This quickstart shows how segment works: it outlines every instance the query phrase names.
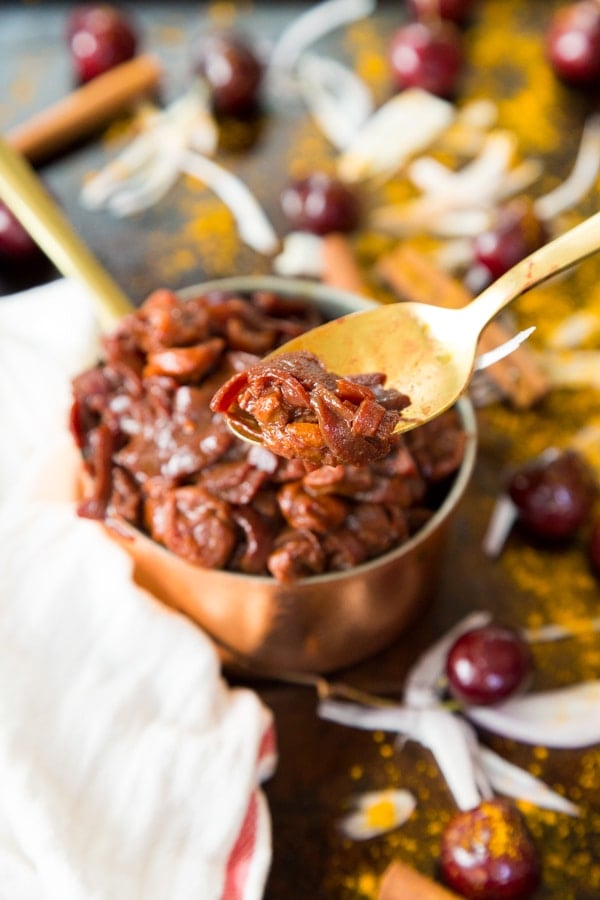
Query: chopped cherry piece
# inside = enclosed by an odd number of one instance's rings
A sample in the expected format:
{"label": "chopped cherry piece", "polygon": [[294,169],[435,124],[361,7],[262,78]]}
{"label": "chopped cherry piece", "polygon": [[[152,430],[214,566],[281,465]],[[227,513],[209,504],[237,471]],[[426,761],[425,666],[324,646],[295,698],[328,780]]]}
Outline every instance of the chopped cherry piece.
{"label": "chopped cherry piece", "polygon": [[198,47],[194,67],[196,72],[205,78],[210,91],[213,108],[216,114],[222,116],[241,117],[254,113],[258,106],[260,88],[263,74],[263,66],[250,43],[242,35],[230,33],[215,33],[205,37]]}
{"label": "chopped cherry piece", "polygon": [[544,244],[547,239],[547,232],[543,223],[536,215],[532,202],[525,198],[518,198],[500,209],[493,227],[474,238],[473,245],[474,256],[477,264],[486,270],[493,281],[530,253]]}
{"label": "chopped cherry piece", "polygon": [[452,21],[460,25],[466,22],[474,4],[474,0],[408,0],[408,7],[413,17],[417,19],[425,20],[438,17]]}
{"label": "chopped cherry piece", "polygon": [[600,576],[600,518],[597,518],[593,523],[589,541],[589,556],[592,567],[596,573]]}
{"label": "chopped cherry piece", "polygon": [[44,257],[40,248],[8,207],[0,200],[0,264],[5,264],[11,267],[19,267],[34,261],[38,261]]}
{"label": "chopped cherry piece", "polygon": [[418,87],[441,97],[450,97],[455,93],[458,81],[463,65],[464,57],[461,33],[451,21],[437,20],[429,22],[417,21],[402,26],[393,33],[389,46],[389,60],[393,79],[399,91],[411,87]]}
{"label": "chopped cherry piece", "polygon": [[546,32],[546,52],[550,63],[555,73],[565,82],[579,88],[594,87],[600,85],[600,6],[593,0],[582,0],[560,7],[555,13]]}
{"label": "chopped cherry piece", "polygon": [[552,450],[529,462],[515,472],[509,481],[508,492],[518,509],[520,522],[537,537],[552,541],[570,539],[590,513],[596,491],[592,474],[582,457],[571,450],[560,452]]}
{"label": "chopped cherry piece", "polygon": [[451,693],[462,702],[468,704],[487,705],[499,702],[521,689],[529,679],[533,667],[531,653],[525,640],[512,628],[496,624],[489,624],[463,633],[454,643],[447,656],[446,673]]}
{"label": "chopped cherry piece", "polygon": [[443,833],[440,860],[442,875],[447,884],[462,896],[479,900],[524,900],[532,895],[540,882],[540,867],[538,855],[521,814],[514,806],[501,799],[486,800],[473,809],[459,813],[449,822]]}
{"label": "chopped cherry piece", "polygon": [[137,30],[133,22],[125,12],[109,4],[89,4],[74,8],[67,19],[67,36],[74,67],[78,80],[83,83],[89,81],[119,64],[131,59],[136,54],[138,39]]}
{"label": "chopped cherry piece", "polygon": [[283,211],[293,229],[323,235],[332,232],[348,232],[357,227],[360,216],[359,201],[354,190],[339,180],[322,172],[318,172],[306,177],[292,181],[282,192],[281,203]]}

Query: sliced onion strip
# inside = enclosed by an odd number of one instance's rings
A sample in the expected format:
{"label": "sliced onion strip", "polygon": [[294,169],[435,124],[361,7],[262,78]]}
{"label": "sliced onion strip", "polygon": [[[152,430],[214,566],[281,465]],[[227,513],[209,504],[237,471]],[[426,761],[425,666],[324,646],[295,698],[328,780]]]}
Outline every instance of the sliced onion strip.
{"label": "sliced onion strip", "polygon": [[575,162],[570,174],[557,188],[536,200],[534,206],[536,214],[542,219],[549,220],[570,209],[580,202],[594,185],[600,170],[600,115],[596,114],[589,117],[584,126],[578,151]]}
{"label": "sliced onion strip", "polygon": [[588,681],[556,690],[529,694],[510,699],[494,706],[484,707],[466,707],[465,714],[475,724],[496,734],[528,744],[540,745],[551,748],[580,748],[600,742],[600,681]]}
{"label": "sliced onion strip", "polygon": [[485,555],[491,558],[498,558],[501,554],[508,537],[518,516],[518,511],[516,506],[507,494],[500,494],[496,500],[492,512],[482,543],[482,548]]}
{"label": "sliced onion strip", "polygon": [[323,133],[338,151],[342,151],[347,147],[372,114],[374,105],[372,96],[365,82],[351,69],[334,59],[310,54],[302,58],[298,66],[298,85],[310,113]]}
{"label": "sliced onion strip", "polygon": [[506,796],[531,803],[537,807],[552,810],[576,817],[580,815],[580,809],[570,801],[551,789],[542,781],[523,769],[506,760],[498,754],[488,748],[481,747],[479,752],[482,766],[487,775],[494,790]]}
{"label": "sliced onion strip", "polygon": [[200,180],[222,200],[230,210],[236,222],[240,236],[245,243],[258,252],[267,255],[275,253],[279,247],[279,239],[266,214],[254,196],[242,180],[215,162],[195,153],[187,151],[182,161],[182,171]]}
{"label": "sliced onion strip", "polygon": [[478,769],[475,761],[476,741],[463,721],[449,712],[441,709],[424,709],[420,711],[415,739],[431,751],[451,793],[459,809],[468,810],[478,805],[483,796],[491,796],[491,788],[486,783],[482,792],[482,772]]}
{"label": "sliced onion strip", "polygon": [[324,0],[295,18],[281,33],[272,50],[269,61],[270,67],[275,70],[291,72],[305,50],[328,34],[356,20],[367,17],[373,13],[376,7],[376,0]]}
{"label": "sliced onion strip", "polygon": [[179,178],[181,159],[187,147],[193,147],[205,153],[214,153],[217,145],[217,127],[209,111],[206,87],[202,82],[195,82],[192,88],[163,111],[144,112],[142,131],[125,148],[118,156],[84,184],[80,197],[82,204],[89,209],[105,208],[119,216],[129,216],[151,206],[161,199]]}
{"label": "sliced onion strip", "polygon": [[600,350],[581,350],[562,353],[545,352],[540,359],[542,365],[551,382],[555,387],[566,388],[580,388],[585,387],[600,390]]}
{"label": "sliced onion strip", "polygon": [[306,232],[289,232],[282,240],[282,250],[273,260],[272,265],[274,273],[288,277],[322,278],[324,271],[323,237]]}
{"label": "sliced onion strip", "polygon": [[411,158],[429,147],[453,121],[455,114],[452,104],[421,89],[410,88],[392,98],[376,110],[337,161],[338,175],[347,182],[355,182],[374,177],[389,177]]}

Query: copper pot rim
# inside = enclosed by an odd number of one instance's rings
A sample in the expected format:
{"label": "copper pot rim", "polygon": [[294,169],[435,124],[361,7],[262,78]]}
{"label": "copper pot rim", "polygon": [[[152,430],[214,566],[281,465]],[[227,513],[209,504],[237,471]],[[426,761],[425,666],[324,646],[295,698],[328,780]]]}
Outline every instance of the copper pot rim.
{"label": "copper pot rim", "polygon": [[[349,569],[308,576],[294,581],[294,587],[300,588],[304,585],[335,585],[350,576],[367,575],[371,571],[412,553],[422,544],[450,517],[466,490],[475,465],[477,452],[477,424],[473,405],[467,396],[462,396],[456,404],[467,439],[463,459],[444,500],[425,525],[406,541],[395,548]],[[250,275],[219,278],[185,287],[175,292],[185,300],[211,290],[251,291],[256,290],[272,291],[289,296],[299,295],[313,300],[326,308],[326,313],[342,314],[378,306],[377,302],[345,290],[306,280],[276,276],[254,276]],[[271,575],[254,575],[224,569],[219,571],[233,581],[247,584],[249,579],[255,584],[274,587],[281,584]],[[130,525],[131,529],[153,543],[166,553],[176,557],[172,551],[155,541],[148,535]],[[111,524],[120,532],[123,523],[116,520]],[[198,573],[213,571],[197,565]],[[105,522],[110,529],[111,521]]]}

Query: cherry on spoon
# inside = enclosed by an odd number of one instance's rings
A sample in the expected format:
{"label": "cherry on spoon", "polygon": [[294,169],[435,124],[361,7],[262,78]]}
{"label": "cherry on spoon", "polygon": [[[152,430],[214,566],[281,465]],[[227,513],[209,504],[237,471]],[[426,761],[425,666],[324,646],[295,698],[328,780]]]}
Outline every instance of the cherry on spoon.
{"label": "cherry on spoon", "polygon": [[[497,279],[469,304],[461,309],[450,309],[418,302],[401,302],[382,305],[371,310],[354,313],[331,321],[289,341],[270,354],[271,358],[279,354],[303,350],[314,353],[330,372],[343,376],[378,372],[386,375],[386,387],[399,390],[411,399],[394,431],[401,433],[422,425],[452,406],[467,387],[475,367],[476,348],[481,331],[500,310],[528,290],[600,249],[600,213],[597,213],[530,254]],[[262,441],[258,422],[230,414],[227,423],[239,437],[255,442]]]}

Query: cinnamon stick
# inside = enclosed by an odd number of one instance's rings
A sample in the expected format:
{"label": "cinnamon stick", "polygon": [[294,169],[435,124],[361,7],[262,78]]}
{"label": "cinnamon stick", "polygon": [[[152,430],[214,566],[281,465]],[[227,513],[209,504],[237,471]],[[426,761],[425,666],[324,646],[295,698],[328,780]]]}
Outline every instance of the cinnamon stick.
{"label": "cinnamon stick", "polygon": [[116,116],[132,108],[141,98],[150,94],[155,90],[162,74],[161,63],[152,55],[140,55],[113,68],[73,91],[54,104],[23,123],[9,130],[6,137],[10,144],[32,162],[36,163],[47,157],[64,149],[74,142],[90,135]]}
{"label": "cinnamon stick", "polygon": [[[459,281],[431,264],[430,260],[414,248],[400,243],[395,249],[380,259],[376,267],[376,273],[394,292],[400,299],[429,303],[450,308],[458,308],[467,304],[474,298]],[[486,373],[503,395],[517,408],[529,408],[547,394],[550,385],[547,377],[528,348],[523,344],[510,355],[486,369]],[[498,346],[511,337],[512,333],[498,321],[493,321],[486,326],[480,337],[479,352],[483,353]]]}
{"label": "cinnamon stick", "polygon": [[378,900],[459,900],[459,896],[418,872],[406,864],[396,861],[388,866],[381,882]]}
{"label": "cinnamon stick", "polygon": [[323,237],[323,272],[322,279],[326,284],[336,287],[361,295],[365,295],[367,291],[360,269],[353,253],[351,245],[347,237],[341,233],[329,233]]}

